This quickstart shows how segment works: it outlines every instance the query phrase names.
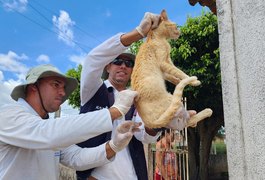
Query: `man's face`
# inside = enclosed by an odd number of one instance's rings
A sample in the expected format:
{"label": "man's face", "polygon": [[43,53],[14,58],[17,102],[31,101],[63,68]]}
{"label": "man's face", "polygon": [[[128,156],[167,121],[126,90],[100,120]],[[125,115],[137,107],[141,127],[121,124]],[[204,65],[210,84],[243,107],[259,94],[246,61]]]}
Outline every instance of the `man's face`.
{"label": "man's face", "polygon": [[60,77],[46,77],[39,80],[39,90],[45,107],[48,112],[54,112],[58,110],[63,101],[63,97],[65,96],[65,79]]}
{"label": "man's face", "polygon": [[126,87],[127,84],[130,79],[133,68],[134,67],[132,67],[134,63],[129,56],[120,55],[111,63],[107,66],[107,72],[109,73],[109,77],[108,78],[113,85],[122,85]]}

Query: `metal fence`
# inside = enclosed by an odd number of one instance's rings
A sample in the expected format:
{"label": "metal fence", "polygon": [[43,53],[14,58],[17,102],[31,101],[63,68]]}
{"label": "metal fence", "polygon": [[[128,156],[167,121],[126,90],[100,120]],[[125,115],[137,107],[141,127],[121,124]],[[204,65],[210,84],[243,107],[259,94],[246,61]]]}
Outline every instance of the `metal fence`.
{"label": "metal fence", "polygon": [[161,137],[156,144],[150,144],[148,147],[148,172],[149,180],[189,180],[188,163],[188,157],[187,134],[187,128],[181,131],[176,131],[170,130],[162,132],[162,136]]}
{"label": "metal fence", "polygon": [[[148,145],[148,151],[147,155],[148,163],[148,174],[149,180],[189,180],[188,161],[188,143],[187,128],[184,128],[182,131],[166,130],[162,133],[156,144],[152,144]],[[182,99],[185,108],[187,103],[186,97]]]}

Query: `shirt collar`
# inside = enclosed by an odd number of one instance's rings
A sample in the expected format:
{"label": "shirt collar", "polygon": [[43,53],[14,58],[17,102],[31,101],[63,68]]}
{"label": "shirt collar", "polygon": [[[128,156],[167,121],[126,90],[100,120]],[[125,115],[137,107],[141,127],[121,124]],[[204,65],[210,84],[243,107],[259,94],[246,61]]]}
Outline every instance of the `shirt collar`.
{"label": "shirt collar", "polygon": [[112,87],[115,89],[108,79],[104,81],[105,84],[107,88]]}
{"label": "shirt collar", "polygon": [[104,81],[105,84],[107,88],[112,87],[113,89],[113,93],[116,95],[118,91],[117,90],[111,83],[108,79]]}

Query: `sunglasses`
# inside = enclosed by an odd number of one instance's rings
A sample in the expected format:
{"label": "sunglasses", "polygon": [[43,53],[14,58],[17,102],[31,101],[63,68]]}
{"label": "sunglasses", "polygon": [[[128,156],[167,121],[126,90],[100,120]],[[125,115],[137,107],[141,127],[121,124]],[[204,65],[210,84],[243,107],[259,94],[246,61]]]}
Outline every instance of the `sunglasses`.
{"label": "sunglasses", "polygon": [[126,67],[131,68],[134,66],[134,62],[131,60],[126,60],[115,58],[117,59],[114,59],[111,63],[115,65],[120,66],[124,63]]}

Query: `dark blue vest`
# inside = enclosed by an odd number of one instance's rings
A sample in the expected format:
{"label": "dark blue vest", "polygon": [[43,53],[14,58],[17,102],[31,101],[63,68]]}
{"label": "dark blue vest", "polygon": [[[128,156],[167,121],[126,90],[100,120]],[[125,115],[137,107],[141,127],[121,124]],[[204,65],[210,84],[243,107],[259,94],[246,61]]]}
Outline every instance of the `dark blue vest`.
{"label": "dark blue vest", "polygon": [[[111,107],[114,102],[114,97],[113,88],[111,87],[107,88],[105,84],[103,83],[94,96],[85,104],[80,109],[80,113],[84,113],[97,110],[104,108],[108,108]],[[130,153],[136,173],[138,180],[148,180],[146,161],[144,151],[143,144],[134,137],[133,137],[129,144],[129,149]],[[87,140],[78,144],[77,145],[81,147],[95,147],[104,143],[109,140],[110,140],[111,136],[111,132],[108,132]],[[76,172],[78,180],[84,180],[88,177],[89,177],[93,169],[88,169],[90,170],[82,171],[78,171]],[[135,109],[133,106],[126,115],[125,118],[127,120],[131,120],[133,116]]]}

